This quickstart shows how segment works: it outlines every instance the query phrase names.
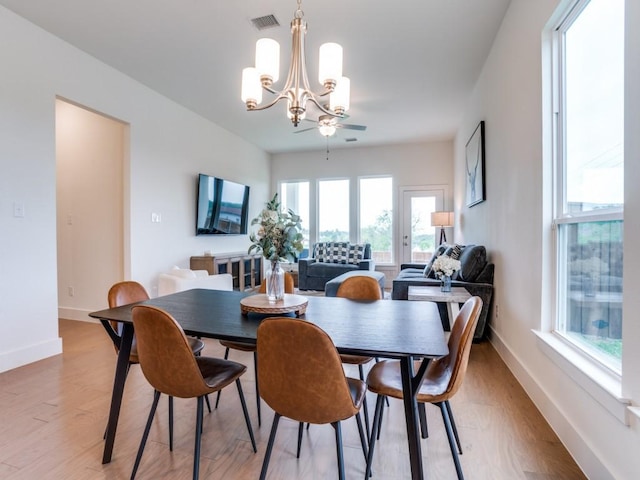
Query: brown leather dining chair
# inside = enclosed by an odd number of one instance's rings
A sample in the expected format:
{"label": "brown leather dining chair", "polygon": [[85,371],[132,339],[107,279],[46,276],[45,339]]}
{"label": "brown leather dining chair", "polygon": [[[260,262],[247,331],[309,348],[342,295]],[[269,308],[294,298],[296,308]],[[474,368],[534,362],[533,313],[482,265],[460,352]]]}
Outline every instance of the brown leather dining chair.
{"label": "brown leather dining chair", "polygon": [[[448,342],[449,354],[439,359],[433,360],[429,363],[422,383],[416,397],[419,403],[432,403],[440,408],[458,479],[463,480],[463,474],[459,459],[458,452],[462,453],[458,435],[449,401],[460,388],[465,376],[474,333],[482,307],[482,300],[476,296],[466,301],[459,313],[453,325]],[[402,380],[398,361],[385,360],[373,366],[367,377],[368,390],[378,394],[370,441],[366,476],[370,473],[377,433],[379,428],[384,397],[388,396],[399,399],[403,398]]]}
{"label": "brown leather dining chair", "polygon": [[[221,340],[220,344],[225,347],[224,359],[228,359],[230,349],[254,353],[254,372],[257,372],[257,366],[256,347],[255,345],[239,342],[227,341]],[[285,285],[284,289],[285,293],[293,294],[295,290],[293,277],[289,272],[285,272],[284,275]],[[256,398],[258,421],[259,426],[261,426],[260,396],[258,379],[256,374],[255,384],[256,390]],[[266,279],[264,279],[259,288],[258,294],[266,294]],[[220,398],[221,392],[219,391],[216,399],[215,408],[217,408]]]}
{"label": "brown leather dining chair", "polygon": [[363,452],[367,456],[366,440],[360,416],[360,409],[366,390],[366,385],[363,381],[346,377],[337,351],[330,337],[318,326],[300,319],[285,317],[273,317],[262,320],[257,331],[258,376],[260,380],[262,398],[274,411],[274,418],[260,476],[261,480],[265,480],[280,418],[284,416],[300,423],[331,424],[335,431],[337,450],[339,479],[345,479],[341,429],[341,421],[356,416]]}
{"label": "brown leather dining chair", "polygon": [[[108,293],[108,300],[109,308],[113,308],[138,302],[148,300],[149,296],[146,290],[140,283],[133,281],[123,281],[115,284],[111,287]],[[119,350],[121,336],[120,332],[122,325],[118,322],[110,322],[111,330],[106,331],[113,341],[117,354]],[[173,398],[169,396],[169,440],[170,450],[173,450]],[[139,364],[136,338],[134,334],[127,370],[133,364]],[[188,337],[188,342],[193,353],[197,355],[204,349],[204,343],[200,340],[192,337]]]}
{"label": "brown leather dining chair", "polygon": [[154,389],[154,398],[130,478],[134,479],[138,469],[161,393],[180,398],[197,398],[194,456],[193,479],[198,479],[203,416],[204,395],[216,392],[235,381],[254,453],[257,449],[239,377],[247,370],[245,366],[236,362],[210,357],[194,356],[189,341],[181,327],[171,315],[159,308],[147,305],[138,305],[131,308],[134,327],[137,336],[139,360],[144,376]]}
{"label": "brown leather dining chair", "polygon": [[[382,299],[382,293],[378,281],[371,277],[365,276],[357,275],[346,278],[340,285],[335,296],[354,300],[373,301]],[[345,364],[358,365],[360,379],[364,381],[364,365],[372,361],[373,357],[347,354],[340,354],[341,361]],[[366,398],[363,401],[363,406],[367,436],[369,436],[370,430],[368,408]]]}

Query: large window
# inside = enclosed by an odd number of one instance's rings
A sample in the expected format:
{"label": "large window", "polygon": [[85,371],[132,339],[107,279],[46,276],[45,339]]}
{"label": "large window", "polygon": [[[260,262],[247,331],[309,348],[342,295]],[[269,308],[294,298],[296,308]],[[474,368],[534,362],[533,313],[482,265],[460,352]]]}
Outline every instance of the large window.
{"label": "large window", "polygon": [[624,154],[623,150],[624,114],[624,0],[578,0],[558,27],[556,36],[557,80],[556,192],[555,216],[557,255],[557,302],[556,331],[574,345],[620,374],[622,343],[622,275]]}
{"label": "large window", "polygon": [[318,241],[336,241],[349,242],[350,238],[349,219],[350,210],[349,203],[349,179],[341,179],[339,180],[322,180],[318,182]]}
{"label": "large window", "polygon": [[286,211],[289,209],[301,217],[301,221],[303,240],[303,244],[305,248],[309,248],[309,228],[310,222],[309,193],[309,181],[298,181],[296,182],[282,182],[280,190],[281,207]]}
{"label": "large window", "polygon": [[392,224],[393,212],[392,177],[379,177],[375,178],[361,178],[359,182],[359,241],[363,243],[371,243],[372,257],[377,264],[386,263],[392,263],[393,259],[392,255],[393,249]]}

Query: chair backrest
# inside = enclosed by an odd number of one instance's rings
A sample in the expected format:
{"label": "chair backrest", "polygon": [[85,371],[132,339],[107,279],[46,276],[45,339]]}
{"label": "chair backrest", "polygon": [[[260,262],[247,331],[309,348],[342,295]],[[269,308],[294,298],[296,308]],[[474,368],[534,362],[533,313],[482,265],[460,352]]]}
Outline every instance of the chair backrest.
{"label": "chair backrest", "polygon": [[454,395],[460,387],[466,372],[473,337],[483,304],[480,297],[475,296],[467,300],[457,316],[450,334],[448,342],[449,354],[442,358],[430,362],[425,376],[432,381],[437,381],[447,385],[443,395],[448,398]]}
{"label": "chair backrest", "polygon": [[297,421],[320,424],[331,423],[349,418],[357,413],[357,409],[354,405],[339,355],[330,337],[319,327],[303,320],[282,317],[264,318],[257,331],[258,380],[260,387],[260,395],[273,410],[284,416]]}
{"label": "chair backrest", "polygon": [[[140,283],[133,281],[123,281],[115,284],[109,289],[108,296],[108,302],[109,308],[114,308],[133,303],[148,300],[149,296],[145,288]],[[122,329],[122,323],[113,321],[109,322],[113,332],[107,332],[113,341],[116,352],[119,351],[120,338]],[[137,357],[135,353],[131,356],[131,361],[137,362]],[[132,348],[135,352],[136,347]]]}
{"label": "chair backrest", "polygon": [[190,345],[181,327],[170,314],[159,308],[147,305],[137,305],[132,308],[132,315],[135,333],[137,338],[137,348],[140,365],[144,375],[150,384],[157,390],[165,394],[176,397],[187,398],[199,397],[209,392]]}
{"label": "chair backrest", "polygon": [[378,300],[383,298],[380,286],[377,280],[369,276],[355,275],[345,279],[338,288],[336,296],[346,298],[357,300]]}
{"label": "chair backrest", "polygon": [[[285,271],[284,276],[284,292],[292,295],[295,291],[294,281],[293,277],[290,272]],[[266,279],[263,280],[259,288],[259,292],[258,293],[262,294],[266,294]]]}
{"label": "chair backrest", "polygon": [[140,283],[133,281],[123,281],[115,284],[111,287],[108,293],[108,300],[109,308],[113,308],[149,299],[149,295],[145,289]]}

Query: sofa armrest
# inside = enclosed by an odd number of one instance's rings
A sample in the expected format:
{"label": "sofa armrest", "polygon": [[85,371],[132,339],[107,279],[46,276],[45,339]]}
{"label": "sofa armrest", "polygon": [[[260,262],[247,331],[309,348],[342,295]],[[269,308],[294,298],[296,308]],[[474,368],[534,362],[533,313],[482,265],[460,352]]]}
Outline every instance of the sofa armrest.
{"label": "sofa armrest", "polygon": [[406,264],[401,264],[400,266],[400,270],[409,269],[409,268],[418,269],[424,269],[426,266],[426,264],[416,264],[408,263]]}
{"label": "sofa armrest", "polygon": [[306,257],[308,258],[302,258],[298,260],[298,271],[299,277],[302,277],[307,275],[307,267],[312,264],[315,263],[315,259]]}
{"label": "sofa armrest", "polygon": [[375,264],[374,260],[370,259],[364,259],[359,262],[358,265],[359,270],[368,270],[372,271],[375,270]]}

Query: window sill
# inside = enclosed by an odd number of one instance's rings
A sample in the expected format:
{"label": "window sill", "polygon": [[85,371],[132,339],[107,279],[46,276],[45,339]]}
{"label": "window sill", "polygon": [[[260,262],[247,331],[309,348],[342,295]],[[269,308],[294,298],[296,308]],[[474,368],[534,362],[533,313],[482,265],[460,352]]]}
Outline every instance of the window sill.
{"label": "window sill", "polygon": [[[595,400],[599,403],[612,415],[619,421],[625,425],[629,425],[628,413],[640,416],[640,409],[630,407],[632,401],[623,397],[621,391],[621,383],[619,378],[572,348],[552,333],[532,330],[537,337],[538,348],[547,356]],[[638,409],[638,413],[632,411]]]}

